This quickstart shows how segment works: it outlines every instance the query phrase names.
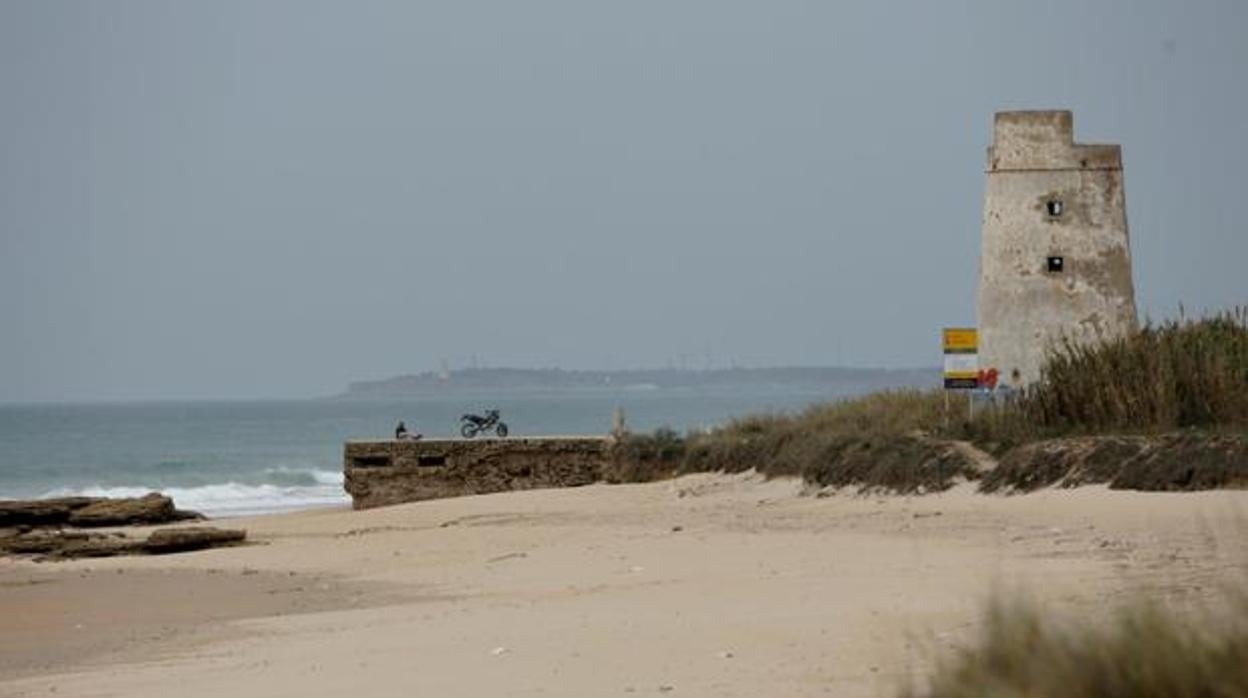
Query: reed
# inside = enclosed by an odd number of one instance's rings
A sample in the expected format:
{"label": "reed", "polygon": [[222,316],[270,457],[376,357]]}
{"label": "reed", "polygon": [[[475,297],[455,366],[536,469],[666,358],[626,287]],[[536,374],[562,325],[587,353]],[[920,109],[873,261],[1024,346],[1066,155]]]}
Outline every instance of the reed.
{"label": "reed", "polygon": [[1190,428],[1208,428],[1248,425],[1248,308],[1241,307],[1192,322],[1182,318],[1144,328],[1139,332],[1101,345],[1080,345],[1067,341],[1050,353],[1040,380],[1019,403],[1025,418],[1040,433],[1158,432]]}

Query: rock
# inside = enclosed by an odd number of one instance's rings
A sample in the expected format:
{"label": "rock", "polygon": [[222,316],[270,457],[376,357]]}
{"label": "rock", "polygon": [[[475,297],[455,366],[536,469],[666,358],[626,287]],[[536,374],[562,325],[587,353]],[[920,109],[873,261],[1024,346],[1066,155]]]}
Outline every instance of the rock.
{"label": "rock", "polygon": [[58,546],[57,535],[50,533],[33,533],[0,538],[0,550],[6,553],[17,555],[26,555],[45,554],[50,552]]}
{"label": "rock", "polygon": [[28,555],[54,559],[60,559],[113,556],[138,553],[141,549],[141,542],[122,536],[77,532],[38,530],[26,534],[0,539],[0,551],[12,555]]}
{"label": "rock", "polygon": [[143,545],[144,551],[154,554],[163,554],[203,549],[240,543],[245,540],[246,531],[238,529],[220,529],[212,527],[186,527],[182,528],[166,528],[153,531]]}
{"label": "rock", "polygon": [[206,521],[210,518],[198,511],[187,510],[175,509],[173,513],[173,518],[168,522]]}
{"label": "rock", "polygon": [[73,526],[86,527],[114,526],[165,523],[205,518],[196,512],[182,511],[175,508],[171,499],[157,493],[152,493],[140,498],[67,497],[35,500],[20,500],[0,501],[0,528]]}
{"label": "rock", "polygon": [[0,554],[27,556],[35,556],[41,559],[64,559],[146,554],[167,554],[235,544],[245,540],[245,531],[220,529],[208,527],[189,527],[173,529],[157,529],[145,540],[134,539],[119,533],[101,533],[43,529],[24,534],[0,536]]}
{"label": "rock", "polygon": [[150,493],[140,498],[132,499],[107,499],[92,503],[72,511],[68,521],[70,525],[82,527],[91,527],[157,523],[167,522],[175,519],[175,508],[171,498],[157,493]]}
{"label": "rock", "polygon": [[0,501],[0,527],[39,526],[53,526],[67,523],[71,514],[75,510],[100,501],[102,498],[82,497],[64,497],[38,500],[10,500]]}
{"label": "rock", "polygon": [[67,539],[59,550],[55,551],[54,555],[64,558],[90,558],[140,554],[143,550],[143,542],[125,537],[91,535],[80,540]]}

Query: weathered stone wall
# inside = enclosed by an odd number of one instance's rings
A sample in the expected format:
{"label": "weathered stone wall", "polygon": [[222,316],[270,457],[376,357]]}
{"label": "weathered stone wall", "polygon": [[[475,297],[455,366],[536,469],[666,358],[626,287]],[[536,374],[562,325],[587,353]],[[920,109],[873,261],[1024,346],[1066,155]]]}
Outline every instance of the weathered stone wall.
{"label": "weathered stone wall", "polygon": [[613,441],[608,437],[546,437],[473,440],[372,441],[347,443],[344,450],[345,489],[352,496],[354,509],[363,509],[422,500],[515,490],[586,485],[601,480],[611,458]]}
{"label": "weathered stone wall", "polygon": [[[993,145],[987,151],[987,180],[982,229],[981,274],[978,304],[981,368],[996,368],[1006,384],[1026,384],[1038,380],[1045,350],[1064,337],[1079,343],[1093,342],[1123,334],[1137,328],[1120,149],[1118,145],[1088,145],[1073,143],[1073,117],[1069,111],[1000,112],[995,116]],[[1060,270],[1050,268],[1050,259],[1060,259]]]}

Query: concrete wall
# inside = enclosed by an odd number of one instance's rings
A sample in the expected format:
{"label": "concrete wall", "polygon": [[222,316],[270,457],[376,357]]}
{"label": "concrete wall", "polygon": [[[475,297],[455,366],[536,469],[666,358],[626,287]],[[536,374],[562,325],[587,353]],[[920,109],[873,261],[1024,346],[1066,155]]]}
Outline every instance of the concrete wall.
{"label": "concrete wall", "polygon": [[[1073,143],[1073,117],[1069,111],[1029,111],[996,113],[993,142],[987,152],[987,180],[982,229],[981,274],[978,303],[981,369],[997,368],[1004,384],[1024,384],[1037,381],[1046,349],[1064,337],[1083,344],[1124,334],[1137,328],[1120,149],[1118,145],[1089,145]],[[1061,258],[1061,271],[1050,270],[1049,258]],[[1055,213],[1051,206],[1053,201],[1061,207]]]}
{"label": "concrete wall", "polygon": [[610,461],[614,442],[610,437],[546,437],[470,440],[372,441],[348,442],[344,449],[344,488],[352,497],[355,510],[422,500],[524,489],[577,486],[602,480]]}

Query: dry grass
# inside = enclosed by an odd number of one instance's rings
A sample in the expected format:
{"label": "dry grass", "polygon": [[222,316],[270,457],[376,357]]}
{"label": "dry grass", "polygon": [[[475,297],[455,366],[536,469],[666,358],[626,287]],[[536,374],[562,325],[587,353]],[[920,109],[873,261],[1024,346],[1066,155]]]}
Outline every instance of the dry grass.
{"label": "dry grass", "polygon": [[1062,346],[1049,357],[1040,383],[1003,406],[981,410],[968,422],[962,395],[953,399],[954,409],[946,411],[943,391],[894,390],[811,407],[799,413],[747,416],[709,432],[681,436],[669,429],[627,438],[619,450],[613,481],[643,481],[701,471],[736,472],[753,468],[770,476],[799,475],[816,485],[855,485],[913,492],[945,489],[959,477],[977,478],[974,464],[947,445],[952,440],[970,441],[1000,456],[1032,441],[1077,435],[1159,433],[1181,429],[1243,429],[1248,427],[1248,309],[1241,308],[1205,319],[1172,321],[1097,347]]}
{"label": "dry grass", "polygon": [[1124,698],[1184,696],[1211,697],[1248,696],[1248,594],[1235,593],[1226,612],[1184,616],[1142,599],[1119,610],[1111,622],[1058,622],[1047,617],[1032,604],[1021,602],[991,604],[982,635],[977,644],[939,665],[926,690],[906,692],[902,695],[941,698],[990,696],[1006,698]]}
{"label": "dry grass", "polygon": [[903,492],[918,492],[945,489],[958,477],[976,477],[972,465],[959,452],[929,435],[943,423],[944,396],[937,391],[895,391],[877,393],[848,401],[814,406],[795,414],[757,415],[738,419],[710,432],[691,434],[683,438],[666,428],[652,434],[630,436],[620,445],[613,481],[645,481],[692,472],[713,471],[738,472],[753,468],[769,476],[793,475],[822,486],[857,486]]}
{"label": "dry grass", "polygon": [[1191,323],[1182,319],[1147,327],[1135,334],[1099,346],[1079,346],[1068,342],[1051,355],[1044,368],[1041,382],[1028,393],[1021,406],[1028,422],[1039,431],[1094,433],[1130,431],[1164,431],[1196,427],[1248,426],[1248,308],[1240,308]]}

